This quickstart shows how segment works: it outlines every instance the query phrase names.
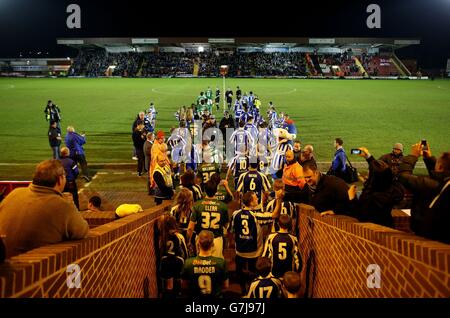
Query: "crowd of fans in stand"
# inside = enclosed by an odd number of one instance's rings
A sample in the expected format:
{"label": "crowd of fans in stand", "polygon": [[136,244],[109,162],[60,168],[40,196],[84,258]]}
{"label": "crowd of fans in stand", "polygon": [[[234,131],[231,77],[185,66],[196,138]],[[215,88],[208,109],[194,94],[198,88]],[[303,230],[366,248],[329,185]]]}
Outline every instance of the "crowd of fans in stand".
{"label": "crowd of fans in stand", "polygon": [[[107,53],[103,51],[80,51],[79,56],[75,59],[69,74],[73,76],[85,76],[90,77],[105,76],[109,66],[116,66],[110,75],[129,77],[158,77],[192,75],[194,71],[194,65],[198,65],[198,76],[220,77],[220,65],[229,65],[228,76],[305,76],[309,73],[317,74],[316,70],[320,70],[319,65],[311,65],[309,72],[305,57],[305,53],[297,52],[276,52],[272,53],[254,52],[250,53],[236,52],[219,53],[215,52],[205,52],[201,53],[193,52],[178,53],[170,52],[149,52]],[[319,54],[315,52],[311,54],[315,64],[324,64],[328,66],[332,75],[355,76],[364,75],[355,61],[351,50],[338,54]],[[362,53],[359,57],[362,65],[371,76],[378,76],[378,69],[371,58],[379,56]],[[339,66],[341,70],[332,69],[331,66]]]}
{"label": "crowd of fans in stand", "polygon": [[217,54],[213,52],[201,53],[184,53],[152,52],[138,53],[134,52],[126,53],[107,53],[103,51],[80,51],[69,73],[72,76],[85,76],[89,77],[104,76],[109,66],[116,65],[112,75],[119,76],[134,77],[138,76],[151,77],[193,75],[194,64],[198,64],[198,76],[220,76],[219,71],[220,65],[229,65],[229,76],[307,76],[307,69],[303,53],[292,52],[288,53],[227,53]]}

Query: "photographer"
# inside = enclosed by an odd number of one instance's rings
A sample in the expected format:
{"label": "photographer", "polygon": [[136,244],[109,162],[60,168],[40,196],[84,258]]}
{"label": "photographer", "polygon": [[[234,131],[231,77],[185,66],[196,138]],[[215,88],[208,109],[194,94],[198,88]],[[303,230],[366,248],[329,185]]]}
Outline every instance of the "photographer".
{"label": "photographer", "polygon": [[403,197],[403,192],[402,187],[394,183],[394,175],[389,165],[385,162],[381,160],[376,160],[369,152],[367,148],[361,147],[359,156],[364,157],[369,165],[369,175],[365,183],[361,194],[357,200],[353,201],[356,197],[356,185],[351,186],[349,190],[349,199],[356,204],[356,217],[363,222],[370,222],[394,228],[394,223],[391,212],[394,205],[400,202]]}
{"label": "photographer", "polygon": [[[411,154],[405,157],[399,168],[399,181],[409,190],[413,193],[413,200],[411,212],[411,229],[418,235],[431,239],[447,243],[450,243],[450,231],[448,230],[450,223],[449,205],[450,197],[450,152],[442,153],[438,159],[432,156],[430,147],[424,139],[421,143],[414,144],[411,149]],[[424,162],[428,170],[429,176],[415,176],[412,174],[416,163],[420,156],[423,156]]]}

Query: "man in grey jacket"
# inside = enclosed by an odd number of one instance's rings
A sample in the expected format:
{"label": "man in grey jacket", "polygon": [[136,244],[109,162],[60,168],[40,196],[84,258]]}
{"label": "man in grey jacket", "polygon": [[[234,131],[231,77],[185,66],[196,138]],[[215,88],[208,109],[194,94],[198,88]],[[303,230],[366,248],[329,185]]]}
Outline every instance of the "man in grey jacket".
{"label": "man in grey jacket", "polygon": [[65,171],[60,161],[56,160],[47,160],[38,164],[35,171],[32,184],[27,188],[18,188],[11,192],[0,204],[0,235],[4,235],[4,240],[8,258],[38,247],[67,240],[75,240],[85,238],[89,229],[88,223],[83,219],[72,201],[65,198],[62,193],[66,183]]}

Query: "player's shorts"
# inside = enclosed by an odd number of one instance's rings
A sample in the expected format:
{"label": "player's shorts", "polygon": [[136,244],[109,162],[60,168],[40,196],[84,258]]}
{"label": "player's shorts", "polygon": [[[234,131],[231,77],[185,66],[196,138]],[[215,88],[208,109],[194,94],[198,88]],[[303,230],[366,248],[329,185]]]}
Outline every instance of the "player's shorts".
{"label": "player's shorts", "polygon": [[208,99],[207,101],[207,105],[212,105],[213,104],[213,100],[212,99]]}

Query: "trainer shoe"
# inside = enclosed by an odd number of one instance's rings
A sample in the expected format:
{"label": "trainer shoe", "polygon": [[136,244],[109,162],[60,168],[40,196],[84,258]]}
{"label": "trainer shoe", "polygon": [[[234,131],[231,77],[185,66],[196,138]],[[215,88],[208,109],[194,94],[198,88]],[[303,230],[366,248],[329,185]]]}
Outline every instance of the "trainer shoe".
{"label": "trainer shoe", "polygon": [[134,157],[133,155],[132,160],[138,160],[138,159],[135,155]]}

